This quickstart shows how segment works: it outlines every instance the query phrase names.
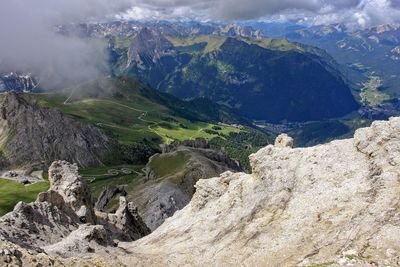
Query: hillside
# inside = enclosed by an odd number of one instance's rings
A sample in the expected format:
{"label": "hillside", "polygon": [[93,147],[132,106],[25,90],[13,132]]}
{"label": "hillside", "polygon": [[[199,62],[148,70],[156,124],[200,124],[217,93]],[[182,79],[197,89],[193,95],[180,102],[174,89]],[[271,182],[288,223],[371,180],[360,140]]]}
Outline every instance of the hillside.
{"label": "hillside", "polygon": [[133,202],[138,208],[138,210],[148,227],[153,230],[160,226],[167,218],[172,216],[176,211],[185,207],[190,201],[195,191],[195,184],[201,179],[207,179],[218,176],[225,171],[237,171],[241,169],[238,163],[232,160],[224,153],[209,149],[209,147],[200,148],[190,147],[184,144],[176,147],[167,153],[154,155],[150,160],[146,167],[146,175],[144,178],[145,182],[133,188],[127,187],[127,199]]}
{"label": "hillside", "polygon": [[[114,247],[108,245],[114,234],[104,221],[84,225],[76,220],[73,229],[66,229],[62,221],[53,220],[52,213],[45,214],[40,211],[45,207],[56,210],[62,202],[67,205],[58,212],[75,219],[77,209],[66,199],[50,198],[50,192],[43,194],[32,204],[18,204],[14,212],[0,219],[2,240],[1,245],[8,251],[0,257],[13,263],[18,262],[27,263],[33,260],[44,264],[50,261],[70,265],[96,265],[175,266],[179,265],[202,266],[206,265],[283,266],[397,266],[400,248],[398,236],[400,230],[399,211],[399,146],[400,118],[393,118],[389,121],[376,121],[371,127],[358,130],[353,138],[308,148],[291,148],[292,140],[287,136],[281,135],[274,145],[267,146],[250,157],[253,174],[227,172],[218,177],[197,182],[194,197],[189,204],[152,233],[136,241],[117,242]],[[39,227],[40,231],[33,233],[25,229],[27,221],[48,216],[53,222],[55,232],[48,232],[48,227]],[[76,179],[76,168],[64,163],[55,163],[65,169],[58,178],[61,185],[65,179]],[[109,219],[124,215],[120,210],[115,215],[109,214]],[[12,233],[20,233],[24,238],[16,239]],[[62,175],[69,170],[75,171],[75,175]],[[122,208],[126,207],[125,198],[121,198]],[[31,217],[29,211],[36,213],[40,217]],[[16,217],[16,212],[23,212],[24,216]],[[142,224],[134,223],[138,228],[131,229],[139,230]],[[136,214],[136,220],[142,220]],[[80,201],[87,199],[78,197]]]}
{"label": "hillside", "polygon": [[[381,84],[376,87],[364,87],[360,93],[364,92],[368,94],[367,100],[373,98],[375,94],[378,97],[399,97],[398,86],[400,79],[400,75],[398,66],[400,58],[397,52],[397,48],[400,44],[400,29],[390,25],[383,25],[365,29],[353,30],[348,29],[343,25],[324,25],[303,29],[299,29],[286,32],[282,35],[290,40],[320,47],[326,50],[340,63],[346,65],[355,70],[359,77],[354,77],[362,82],[362,79],[369,80],[377,78],[381,80]],[[377,104],[381,104],[383,100],[379,100]],[[368,100],[363,102],[368,106]]]}
{"label": "hillside", "polygon": [[332,58],[322,51],[308,46],[291,43],[285,40],[263,39],[249,39],[242,37],[228,37],[216,35],[185,37],[165,36],[156,30],[145,28],[134,36],[115,42],[112,48],[115,73],[137,76],[155,88],[185,99],[200,97],[207,97],[214,101],[230,106],[240,114],[251,119],[265,120],[270,122],[319,120],[336,117],[340,117],[357,109],[358,105],[354,99],[346,79]]}
{"label": "hillside", "polygon": [[220,134],[238,131],[235,127],[229,126],[229,124],[247,124],[246,120],[235,114],[228,109],[206,100],[197,99],[192,102],[183,101],[164,93],[158,92],[133,79],[121,78],[109,78],[85,84],[75,88],[71,88],[59,93],[29,94],[25,96],[42,106],[53,107],[74,118],[93,124],[102,129],[110,136],[116,139],[122,144],[132,144],[146,140],[154,143],[171,142],[175,140],[184,140],[199,137],[213,138],[213,134],[209,134],[205,130],[210,129],[219,123],[226,123],[221,126]]}
{"label": "hillside", "polygon": [[[119,78],[108,78],[91,82],[59,92],[33,93],[18,94],[10,93],[2,95],[1,142],[1,175],[7,175],[11,171],[20,172],[18,179],[12,177],[8,180],[1,179],[2,186],[0,192],[5,198],[0,203],[0,214],[10,211],[11,206],[20,200],[33,200],[33,196],[24,192],[37,193],[37,188],[45,188],[49,185],[39,177],[40,184],[25,187],[17,184],[26,180],[32,172],[44,170],[55,160],[61,159],[76,163],[83,168],[82,173],[89,182],[96,199],[105,186],[120,186],[134,183],[142,174],[141,170],[148,162],[149,158],[160,151],[160,145],[199,138],[224,140],[213,145],[214,150],[226,149],[229,155],[237,159],[248,169],[247,156],[256,149],[269,143],[273,136],[250,127],[247,121],[223,106],[218,105],[205,98],[201,98],[186,102],[164,93],[152,89],[133,79]],[[253,147],[247,150],[236,146],[238,134],[246,136],[240,141],[245,146]],[[122,170],[129,170],[129,174],[124,174]],[[14,186],[11,194],[8,188]]]}
{"label": "hillside", "polygon": [[48,166],[55,160],[60,158],[77,163],[83,167],[103,165],[107,157],[115,152],[117,148],[117,144],[99,129],[95,127],[82,123],[76,121],[66,116],[57,110],[42,108],[25,100],[22,95],[14,93],[9,93],[4,96],[1,105],[1,114],[0,123],[1,127],[0,136],[1,167],[30,167],[34,166],[43,167]]}

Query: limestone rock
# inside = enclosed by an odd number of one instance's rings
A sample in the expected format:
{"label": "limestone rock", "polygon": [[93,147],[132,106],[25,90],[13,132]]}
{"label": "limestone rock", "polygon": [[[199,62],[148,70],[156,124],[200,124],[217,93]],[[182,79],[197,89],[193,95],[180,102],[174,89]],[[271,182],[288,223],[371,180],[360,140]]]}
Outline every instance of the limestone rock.
{"label": "limestone rock", "polygon": [[126,197],[120,196],[120,204],[118,209],[115,214],[110,214],[98,213],[99,217],[101,217],[105,223],[104,223],[117,239],[128,241],[133,241],[151,233],[150,229],[148,228],[139,215],[137,209],[132,202],[127,202]]}
{"label": "limestone rock", "polygon": [[[67,260],[59,260],[69,267],[76,263],[76,266],[99,266],[90,260],[99,261],[113,259],[118,240],[131,241],[138,239],[151,232],[143,222],[132,203],[128,203],[121,198],[121,206],[115,214],[104,214],[97,219],[91,200],[90,189],[78,173],[78,166],[61,160],[50,165],[49,172],[50,189],[46,192],[40,193],[35,202],[28,204],[21,202],[17,204],[13,211],[0,218],[0,241],[14,244],[19,249],[24,252],[17,255],[6,253],[0,248],[0,261],[3,252],[5,261],[9,264],[20,264],[28,262],[25,255],[37,255],[29,258],[43,260],[42,265],[55,260],[59,257],[68,258]],[[91,264],[83,264],[81,259],[76,260],[72,258],[81,256],[89,253],[94,255],[83,261]],[[43,253],[51,254],[55,257],[44,258],[39,255]],[[117,261],[111,260],[112,264],[119,265]]]}
{"label": "limestone rock", "polygon": [[[46,245],[58,242],[70,234],[70,232],[78,228],[81,222],[75,212],[66,205],[60,203],[61,197],[58,194],[56,203],[61,205],[54,205],[48,202],[36,202],[29,204],[21,202],[16,205],[13,211],[0,218],[0,238],[2,238],[26,248],[29,248],[41,251],[41,247]],[[52,192],[53,199],[55,199],[55,194]]]}
{"label": "limestone rock", "polygon": [[63,257],[72,257],[77,254],[84,253],[92,253],[96,252],[104,251],[106,247],[113,244],[113,241],[110,236],[102,225],[92,225],[84,224],[86,225],[81,225],[78,229],[72,232],[65,238],[59,242],[48,246],[44,247],[44,249],[47,253],[59,255]]}
{"label": "limestone rock", "polygon": [[135,256],[121,256],[121,262],[149,266],[175,266],[179,265],[198,266],[307,266],[331,263],[335,266],[341,265],[368,266],[399,266],[400,234],[400,118],[394,118],[387,122],[376,122],[369,128],[357,130],[354,139],[335,141],[328,144],[307,148],[287,149],[287,145],[269,146],[250,156],[253,174],[233,173],[225,173],[218,178],[199,181],[196,185],[196,192],[190,204],[170,218],[150,235],[134,243],[119,244]]}
{"label": "limestone rock", "polygon": [[[71,248],[86,248],[71,241],[81,239],[92,248],[89,259],[109,259],[112,263],[130,266],[400,266],[400,118],[393,118],[386,122],[376,122],[369,128],[358,130],[353,139],[336,141],[315,147],[289,149],[284,146],[267,146],[251,156],[252,174],[226,172],[218,177],[198,181],[193,199],[186,207],[178,211],[151,234],[134,242],[119,242],[115,248],[112,243],[105,249],[99,244],[116,236],[111,233],[122,233],[132,225],[129,218],[135,217],[135,209],[122,198],[120,209],[113,215],[103,214],[99,219],[109,236],[102,239],[103,228],[79,225],[73,229],[74,235],[66,239],[59,237],[55,243],[66,244],[67,251],[75,251]],[[44,202],[40,202],[36,208],[19,204],[16,208],[18,213],[5,216],[0,221],[0,245],[5,241],[8,251],[0,253],[0,258],[10,261],[10,249],[10,242],[18,244],[18,237],[11,238],[8,229],[33,229],[40,221],[26,218],[42,218],[34,211],[45,209]],[[32,242],[37,249],[35,259],[41,260],[41,242]],[[48,210],[50,214],[65,214],[56,205],[49,205],[55,210]],[[55,258],[69,266],[72,259],[67,252],[65,259]],[[59,202],[58,195],[41,197]],[[19,224],[20,214],[23,222],[33,222],[28,226]],[[39,228],[40,234],[51,234],[51,227],[42,232]],[[16,246],[22,254],[28,248]],[[101,237],[93,239],[92,230],[99,231],[94,236]],[[10,218],[19,219],[15,221],[4,222]],[[64,204],[63,209],[70,207]]]}
{"label": "limestone rock", "polygon": [[294,143],[293,138],[289,136],[286,134],[282,134],[278,136],[275,141],[275,146],[278,147],[285,147],[292,148]]}
{"label": "limestone rock", "polygon": [[95,209],[99,211],[104,212],[108,203],[117,195],[126,196],[127,192],[126,194],[125,187],[123,186],[106,186],[100,194],[97,200],[95,205]]}
{"label": "limestone rock", "polygon": [[49,169],[49,180],[51,189],[61,195],[68,206],[76,212],[82,222],[87,223],[94,224],[96,221],[92,203],[90,189],[86,183],[83,180],[78,173],[78,166],[75,164],[71,164],[65,161],[57,161],[52,164]]}

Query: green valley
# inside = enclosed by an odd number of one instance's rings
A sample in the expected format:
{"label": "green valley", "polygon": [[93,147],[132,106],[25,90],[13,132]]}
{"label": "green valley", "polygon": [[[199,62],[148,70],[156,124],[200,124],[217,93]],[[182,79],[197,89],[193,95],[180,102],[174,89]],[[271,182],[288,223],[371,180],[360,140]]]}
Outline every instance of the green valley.
{"label": "green valley", "polygon": [[[133,79],[124,79],[120,78],[93,82],[63,93],[25,94],[26,98],[45,107],[53,107],[74,118],[95,125],[117,140],[122,144],[131,144],[146,140],[156,143],[170,143],[176,140],[188,140],[200,137],[211,139],[223,135],[241,131],[238,128],[227,123],[220,123],[215,112],[212,117],[198,109],[190,110],[196,106],[165,94],[152,90]],[[224,117],[230,117],[231,122],[238,122],[242,120],[239,116],[227,113]],[[229,112],[221,107],[219,113]],[[217,127],[218,130],[211,130]]]}

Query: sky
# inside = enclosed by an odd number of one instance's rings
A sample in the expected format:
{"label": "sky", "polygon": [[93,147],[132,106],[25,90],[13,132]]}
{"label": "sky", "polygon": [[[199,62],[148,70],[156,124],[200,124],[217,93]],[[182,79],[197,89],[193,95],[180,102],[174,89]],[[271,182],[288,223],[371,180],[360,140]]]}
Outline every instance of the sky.
{"label": "sky", "polygon": [[48,87],[53,87],[68,81],[77,82],[95,78],[102,75],[107,68],[107,58],[104,45],[72,37],[68,38],[55,33],[54,27],[58,25],[86,21],[101,21],[113,19],[135,20],[146,19],[184,19],[211,20],[231,22],[245,20],[293,20],[311,24],[343,23],[352,28],[363,28],[387,23],[396,24],[400,23],[400,0],[249,0],[245,1],[241,0],[0,0],[0,73],[15,70],[33,72]]}
{"label": "sky", "polygon": [[119,18],[130,19],[168,19],[185,18],[203,20],[220,20],[227,21],[250,20],[270,20],[275,18],[300,21],[312,24],[343,23],[352,28],[365,28],[388,23],[397,25],[400,21],[400,0],[250,0],[246,1],[240,0],[135,0],[132,8],[118,15]]}

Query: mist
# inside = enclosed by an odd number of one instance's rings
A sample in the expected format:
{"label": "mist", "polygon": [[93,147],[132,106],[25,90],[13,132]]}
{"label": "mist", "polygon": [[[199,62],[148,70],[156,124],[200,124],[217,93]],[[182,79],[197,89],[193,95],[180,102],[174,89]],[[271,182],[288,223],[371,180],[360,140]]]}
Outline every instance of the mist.
{"label": "mist", "polygon": [[233,0],[85,0],[4,0],[0,4],[0,73],[15,71],[31,73],[39,79],[40,86],[49,89],[57,87],[63,87],[104,76],[108,71],[106,44],[104,40],[93,40],[57,34],[55,28],[58,25],[83,22],[96,22],[114,18],[127,19],[189,19],[231,21],[248,20],[260,20],[277,15],[281,18],[300,19],[305,22],[314,24],[343,23],[353,28],[369,27],[385,23],[400,24],[400,0],[268,0],[255,0],[249,1]]}
{"label": "mist", "polygon": [[0,72],[18,71],[33,74],[40,81],[40,86],[49,89],[66,86],[97,78],[104,75],[107,71],[107,55],[104,42],[82,39],[75,37],[67,37],[56,33],[55,27],[60,24],[75,23],[82,21],[104,19],[124,10],[132,5],[131,1],[120,0],[116,1],[100,0],[18,0],[2,1],[0,5],[0,33],[2,41],[0,43]]}

